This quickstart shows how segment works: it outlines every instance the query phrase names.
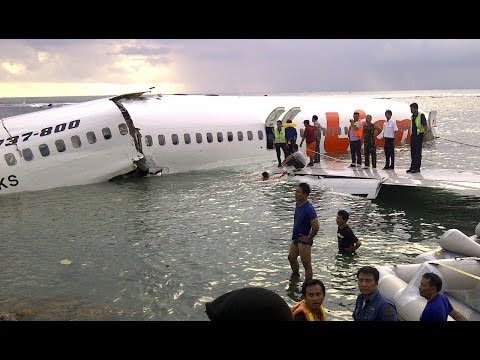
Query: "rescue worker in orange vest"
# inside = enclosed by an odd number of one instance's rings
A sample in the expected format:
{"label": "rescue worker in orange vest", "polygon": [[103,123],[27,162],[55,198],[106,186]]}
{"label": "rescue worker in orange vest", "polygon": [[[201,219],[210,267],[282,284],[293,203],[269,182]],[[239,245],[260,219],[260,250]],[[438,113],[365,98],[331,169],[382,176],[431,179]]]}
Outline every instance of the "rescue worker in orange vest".
{"label": "rescue worker in orange vest", "polygon": [[350,167],[357,167],[355,166],[361,167],[362,163],[361,154],[361,140],[363,133],[363,126],[359,118],[359,113],[355,111],[353,115],[354,119],[350,119],[350,126],[348,130],[348,137],[350,141],[350,149],[352,161]]}
{"label": "rescue worker in orange vest", "polygon": [[302,300],[292,307],[292,316],[295,321],[326,321],[326,311],[322,304],[324,300],[326,292],[325,287],[322,281],[317,279],[305,280],[302,286],[302,290],[303,300]]}

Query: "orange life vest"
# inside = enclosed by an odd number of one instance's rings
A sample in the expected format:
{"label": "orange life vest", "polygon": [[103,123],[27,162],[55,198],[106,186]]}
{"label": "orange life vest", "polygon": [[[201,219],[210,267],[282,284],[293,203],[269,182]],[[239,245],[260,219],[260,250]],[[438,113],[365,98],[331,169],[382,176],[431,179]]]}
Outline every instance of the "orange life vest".
{"label": "orange life vest", "polygon": [[317,316],[319,320],[315,320],[313,313],[309,310],[304,299],[293,306],[294,307],[290,310],[292,311],[292,316],[295,318],[296,315],[302,312],[303,312],[307,321],[326,321],[326,314],[325,309],[322,305],[320,309],[320,310],[317,315]]}
{"label": "orange life vest", "polygon": [[358,126],[359,126],[360,122],[359,120],[357,123],[356,121],[353,125],[349,126],[352,128],[354,136],[359,137],[361,138],[363,134],[363,127],[361,128],[357,128],[356,130],[355,125]]}

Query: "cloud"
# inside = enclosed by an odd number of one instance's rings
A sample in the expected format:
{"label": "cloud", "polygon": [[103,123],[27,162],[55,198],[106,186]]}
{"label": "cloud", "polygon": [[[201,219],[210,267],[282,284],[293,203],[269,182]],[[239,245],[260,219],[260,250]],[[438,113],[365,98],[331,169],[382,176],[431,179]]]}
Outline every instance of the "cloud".
{"label": "cloud", "polygon": [[121,49],[117,51],[118,54],[129,55],[153,56],[156,57],[159,55],[163,55],[167,54],[171,52],[171,50],[165,47],[153,46],[129,46],[131,45],[120,48]]}
{"label": "cloud", "polygon": [[126,86],[130,84],[144,84],[162,89],[168,88],[178,92],[207,93],[277,93],[335,91],[480,88],[480,40],[474,39],[123,39],[1,39],[0,44],[0,85],[8,83],[108,84],[115,86]]}
{"label": "cloud", "polygon": [[8,73],[12,75],[15,75],[23,73],[25,70],[25,66],[22,64],[7,62],[3,62],[2,64],[1,62],[1,67]]}

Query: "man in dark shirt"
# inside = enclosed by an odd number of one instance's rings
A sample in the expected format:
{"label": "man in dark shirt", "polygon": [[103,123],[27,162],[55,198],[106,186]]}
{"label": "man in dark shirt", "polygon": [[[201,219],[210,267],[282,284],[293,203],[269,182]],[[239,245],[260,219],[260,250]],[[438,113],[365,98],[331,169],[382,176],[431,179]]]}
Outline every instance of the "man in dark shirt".
{"label": "man in dark shirt", "polygon": [[412,130],[410,142],[411,154],[411,163],[410,168],[405,172],[410,173],[416,173],[420,172],[422,155],[422,150],[424,138],[424,135],[427,129],[427,122],[424,114],[418,112],[418,103],[413,103],[409,106],[412,114],[411,120],[412,124]]}
{"label": "man in dark shirt", "polygon": [[397,312],[394,304],[388,300],[384,298],[377,288],[379,279],[379,272],[375,267],[369,266],[364,266],[357,271],[357,283],[360,293],[357,298],[352,316],[355,321],[397,321]]}
{"label": "man in dark shirt", "polygon": [[467,319],[464,315],[457,310],[453,308],[448,298],[444,294],[440,293],[442,286],[442,279],[436,274],[432,272],[422,274],[422,278],[419,287],[419,292],[421,296],[427,299],[427,303],[420,317],[420,321],[447,321],[449,314],[455,321],[466,321]]}
{"label": "man in dark shirt", "polygon": [[294,221],[292,235],[292,240],[289,251],[288,258],[292,271],[292,276],[299,277],[299,267],[298,256],[300,256],[303,265],[305,269],[305,280],[313,279],[313,273],[311,259],[311,248],[313,244],[313,240],[317,234],[319,229],[319,223],[315,209],[308,199],[310,192],[310,185],[306,183],[300,183],[296,189],[295,194],[296,206],[295,204]]}
{"label": "man in dark shirt", "polygon": [[347,223],[349,218],[349,214],[346,210],[341,210],[337,212],[336,222],[338,226],[337,232],[338,246],[338,252],[342,254],[354,254],[356,249],[360,247],[362,243],[354,234],[352,230]]}

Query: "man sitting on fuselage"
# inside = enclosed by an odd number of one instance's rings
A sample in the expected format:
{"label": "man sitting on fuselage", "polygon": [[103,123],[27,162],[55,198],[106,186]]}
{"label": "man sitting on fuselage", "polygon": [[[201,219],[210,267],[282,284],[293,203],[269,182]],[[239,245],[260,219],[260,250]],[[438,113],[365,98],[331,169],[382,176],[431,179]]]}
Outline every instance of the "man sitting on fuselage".
{"label": "man sitting on fuselage", "polygon": [[297,143],[292,145],[293,151],[293,153],[287,156],[283,162],[280,164],[283,166],[287,165],[288,166],[293,166],[296,168],[292,171],[298,171],[305,167],[306,163],[306,160],[302,153],[298,151],[298,147]]}

